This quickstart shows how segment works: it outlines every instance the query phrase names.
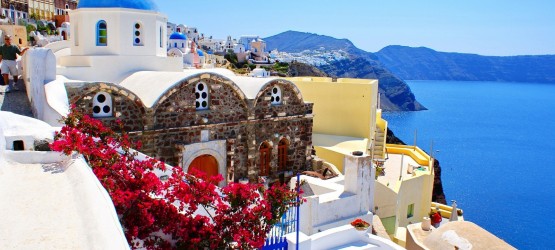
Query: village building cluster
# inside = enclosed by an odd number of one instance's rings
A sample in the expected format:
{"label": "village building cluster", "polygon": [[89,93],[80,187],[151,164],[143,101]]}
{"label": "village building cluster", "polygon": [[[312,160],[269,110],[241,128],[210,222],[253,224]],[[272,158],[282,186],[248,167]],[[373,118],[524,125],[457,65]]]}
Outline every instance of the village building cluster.
{"label": "village building cluster", "polygon": [[[266,184],[294,182],[300,172],[307,202],[301,206],[300,232],[303,236],[297,241],[288,236],[290,247],[298,245],[302,249],[340,248],[356,245],[381,249],[425,249],[440,240],[426,240],[426,235],[412,225],[418,224],[426,232],[432,232],[428,226],[430,209],[436,208],[446,221],[463,221],[456,207],[432,203],[434,176],[433,158],[416,146],[401,146],[386,144],[387,121],[381,118],[377,80],[309,77],[275,78],[262,69],[254,69],[251,77],[235,75],[232,71],[216,67],[225,54],[234,53],[240,61],[256,64],[272,64],[265,41],[257,36],[244,36],[219,40],[204,36],[197,28],[170,23],[151,1],[116,0],[110,1],[81,0],[77,1],[50,1],[52,8],[25,1],[2,2],[2,11],[11,24],[35,14],[57,26],[56,16],[64,16],[58,28],[65,33],[57,42],[47,41],[40,47],[28,50],[21,61],[22,77],[33,112],[43,130],[48,131],[61,126],[60,117],[67,115],[71,106],[113,128],[118,128],[116,121],[121,120],[132,138],[143,141],[142,155],[156,158],[190,172],[194,169],[211,176],[221,174],[225,178],[219,185],[224,186],[232,182],[253,182]],[[86,165],[86,162],[37,153],[31,145],[41,137],[26,130],[14,130],[8,121],[0,121],[0,165],[12,167],[24,161],[28,164]],[[120,249],[124,240],[121,228],[112,221],[109,228],[119,232],[99,239],[98,245]],[[360,217],[370,222],[376,232],[359,234],[348,222]],[[106,194],[95,188],[78,187],[87,190],[87,202],[106,201]],[[98,207],[104,221],[118,217],[108,204]],[[17,34],[22,40],[18,45],[27,46],[20,32],[2,25],[2,34]],[[83,172],[67,178],[92,179],[92,174]],[[89,223],[92,231],[101,231],[103,224]],[[10,210],[21,218],[29,210]],[[46,189],[32,195],[53,196]],[[71,219],[88,221],[96,219],[89,216]],[[37,171],[32,178],[46,178]],[[80,180],[70,179],[75,187]],[[465,224],[465,231],[474,226]]]}

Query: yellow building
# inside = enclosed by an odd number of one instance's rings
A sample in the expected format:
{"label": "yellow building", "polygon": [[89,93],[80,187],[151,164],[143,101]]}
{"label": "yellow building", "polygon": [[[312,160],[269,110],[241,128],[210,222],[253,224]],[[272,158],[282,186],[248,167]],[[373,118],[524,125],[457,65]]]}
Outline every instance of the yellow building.
{"label": "yellow building", "polygon": [[375,132],[377,105],[378,81],[366,79],[336,79],[320,77],[297,77],[288,79],[296,84],[303,94],[305,101],[314,102],[313,144],[318,156],[335,165],[343,173],[343,159],[345,154],[350,154],[354,151],[367,152],[371,147]]}
{"label": "yellow building", "polygon": [[406,239],[406,226],[415,223],[421,222],[423,217],[428,216],[430,211],[434,181],[434,175],[432,160],[428,155],[419,148],[414,146],[410,146],[387,144],[386,147],[387,154],[384,164],[385,172],[377,177],[375,196],[375,204],[376,208],[375,213],[381,218],[382,223],[393,240],[400,245],[404,246]]}
{"label": "yellow building", "polygon": [[384,167],[384,171],[377,171],[375,186],[374,213],[380,217],[384,226],[394,241],[403,246],[406,240],[406,226],[412,223],[421,222],[423,217],[428,215],[431,203],[434,179],[432,160],[426,153],[416,146],[406,146],[385,144],[387,128],[387,122],[381,116],[381,111],[378,106],[378,81],[366,79],[337,79],[317,77],[297,77],[288,79],[296,84],[301,91],[306,102],[314,102],[313,113],[313,143],[317,156],[335,165],[340,171],[344,173],[343,162],[345,155],[349,155],[354,151],[361,151],[371,155],[376,166]]}
{"label": "yellow building", "polygon": [[54,16],[55,12],[55,9],[54,0],[30,0],[28,1],[29,5],[29,15],[31,16],[36,15],[39,19],[48,20],[52,20]]}

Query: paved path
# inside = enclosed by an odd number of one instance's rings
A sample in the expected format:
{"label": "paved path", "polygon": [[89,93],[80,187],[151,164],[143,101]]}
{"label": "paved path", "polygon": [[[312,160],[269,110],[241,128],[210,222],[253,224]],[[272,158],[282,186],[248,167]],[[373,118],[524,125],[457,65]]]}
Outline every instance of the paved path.
{"label": "paved path", "polygon": [[[0,165],[0,210],[2,214],[0,218],[0,249],[43,249],[47,250],[68,249],[129,249],[128,245],[122,230],[112,202],[92,172],[90,168],[82,158],[68,159],[61,159],[53,163],[21,163],[10,161]],[[22,152],[29,154],[26,158],[38,159],[46,154]],[[23,157],[13,154],[14,158]],[[55,157],[48,155],[48,160]],[[45,158],[38,161],[46,161]]]}
{"label": "paved path", "polygon": [[7,111],[26,116],[33,117],[33,115],[29,101],[25,90],[25,86],[20,79],[17,86],[21,90],[17,91],[13,91],[9,93],[5,93],[6,86],[0,86],[0,111]]}

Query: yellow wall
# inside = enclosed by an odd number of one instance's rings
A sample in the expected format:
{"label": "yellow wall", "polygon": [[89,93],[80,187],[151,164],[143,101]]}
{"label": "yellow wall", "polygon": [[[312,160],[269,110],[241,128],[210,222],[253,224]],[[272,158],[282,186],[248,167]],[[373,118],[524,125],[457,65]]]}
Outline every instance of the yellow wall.
{"label": "yellow wall", "polygon": [[318,157],[323,159],[328,162],[336,166],[337,169],[342,173],[344,173],[343,163],[344,157],[345,155],[342,153],[330,150],[322,147],[316,146],[314,146],[314,148]]}
{"label": "yellow wall", "polygon": [[[378,144],[385,145],[380,149],[380,147],[375,147],[374,150],[374,155],[378,156],[380,158],[385,159],[385,154],[387,139],[387,131],[388,125],[387,121],[382,118],[382,111],[383,110],[379,109],[376,112],[376,126],[377,132],[379,132],[383,133],[383,137],[376,136],[376,143]],[[380,151],[378,152],[379,149]]]}
{"label": "yellow wall", "polygon": [[[398,194],[398,216],[399,220],[398,227],[405,227],[409,224],[414,223],[421,222],[423,217],[428,215],[430,207],[432,190],[430,185],[430,179],[433,183],[433,177],[429,174],[425,174],[418,177],[414,177],[403,181]],[[410,204],[414,204],[414,212],[413,217],[407,219],[407,209]]]}
{"label": "yellow wall", "polygon": [[33,14],[37,14],[41,19],[51,20],[53,18],[55,9],[53,0],[29,0],[29,15]]}
{"label": "yellow wall", "polygon": [[[381,217],[396,217],[396,227],[401,230],[409,224],[414,223],[421,222],[423,217],[428,215],[431,203],[434,179],[434,174],[433,167],[431,163],[431,159],[424,151],[417,147],[400,145],[387,144],[387,149],[388,153],[403,154],[409,156],[419,164],[428,167],[428,171],[416,171],[414,176],[404,179],[400,182],[392,183],[388,186],[384,183],[376,181],[375,205],[379,207],[377,214]],[[414,203],[414,211],[412,218],[407,218],[408,206]],[[405,239],[397,239],[401,241]]]}
{"label": "yellow wall", "polygon": [[[26,28],[25,26],[13,25],[0,25],[0,30],[13,37],[12,38],[12,44],[19,46],[20,48],[29,46],[28,45]],[[3,45],[3,40],[2,43]]]}
{"label": "yellow wall", "polygon": [[333,83],[331,78],[313,77],[286,78],[294,83],[300,90],[305,101],[314,103],[314,122],[313,129],[314,133],[337,135],[364,138],[373,138],[373,129],[375,125],[377,102],[378,84],[378,80],[358,79],[338,79]]}
{"label": "yellow wall", "polygon": [[[398,195],[392,187],[395,183],[391,183],[389,187],[388,185],[377,181],[375,183],[375,206],[379,207],[377,211],[376,209],[376,214],[381,218],[385,218],[395,216],[397,215],[397,199]],[[391,234],[394,232],[388,232]]]}
{"label": "yellow wall", "polygon": [[404,145],[391,144],[387,144],[386,147],[388,153],[395,154],[404,154],[409,156],[419,164],[423,166],[430,166],[430,157],[424,151],[419,148],[414,146]]}

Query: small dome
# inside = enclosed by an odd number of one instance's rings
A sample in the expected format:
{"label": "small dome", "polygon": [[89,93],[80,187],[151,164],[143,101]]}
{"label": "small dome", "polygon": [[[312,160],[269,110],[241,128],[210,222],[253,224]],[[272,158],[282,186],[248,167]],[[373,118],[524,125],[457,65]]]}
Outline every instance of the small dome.
{"label": "small dome", "polygon": [[200,50],[197,51],[199,56],[204,56],[204,53]]}
{"label": "small dome", "polygon": [[80,0],[77,8],[123,8],[134,9],[154,11],[158,11],[156,4],[151,0]]}
{"label": "small dome", "polygon": [[175,32],[171,34],[169,39],[182,40],[187,40],[187,38],[184,34],[177,32]]}

